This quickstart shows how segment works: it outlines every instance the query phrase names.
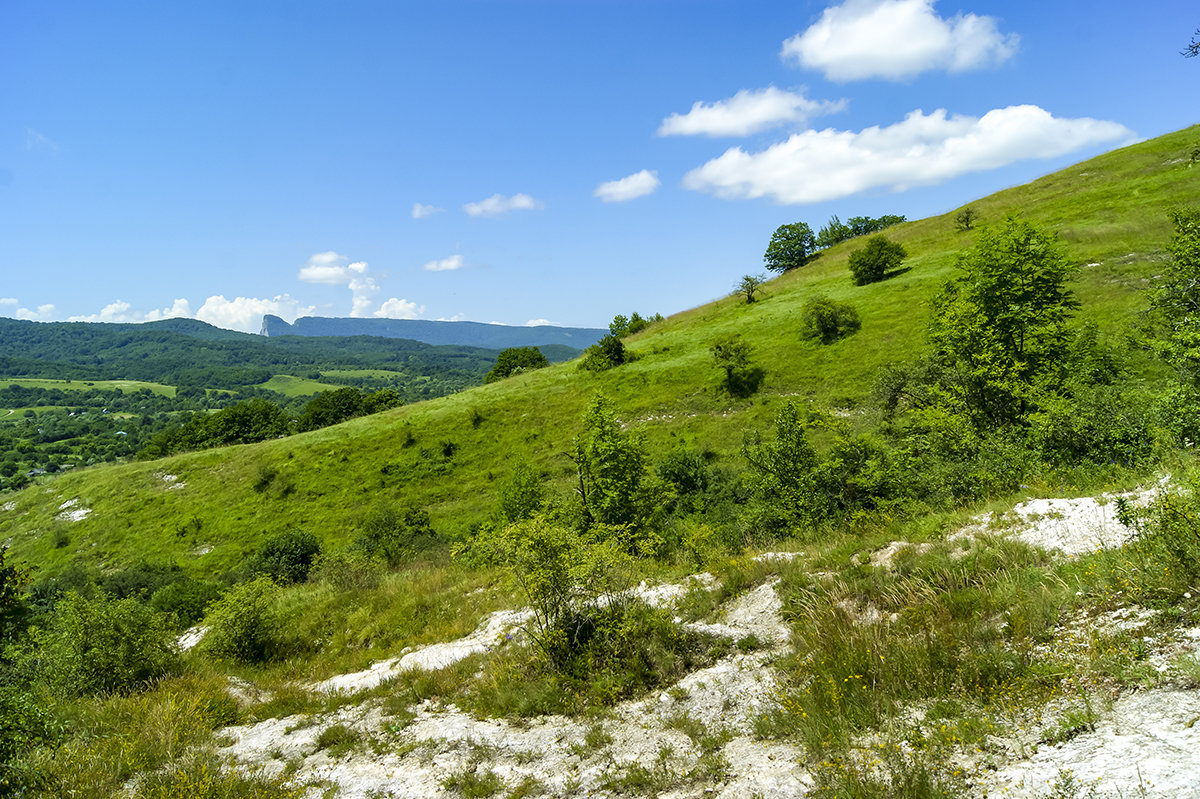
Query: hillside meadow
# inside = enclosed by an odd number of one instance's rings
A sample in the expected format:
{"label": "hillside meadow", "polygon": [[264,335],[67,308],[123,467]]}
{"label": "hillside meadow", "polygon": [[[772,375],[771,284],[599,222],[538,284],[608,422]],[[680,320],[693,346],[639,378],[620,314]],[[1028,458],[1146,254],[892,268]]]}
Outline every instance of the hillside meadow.
{"label": "hillside meadow", "polygon": [[[863,240],[846,241],[766,284],[755,303],[737,294],[666,318],[623,340],[625,363],[593,372],[579,359],[283,439],[70,471],[0,497],[0,728],[0,791],[23,796],[611,796],[928,797],[1084,795],[1067,762],[1036,786],[1018,785],[1033,756],[1090,741],[1096,764],[1112,761],[1105,725],[1134,693],[1159,707],[1192,707],[1200,681],[1200,483],[1189,443],[1200,419],[1191,355],[1162,323],[1164,293],[1200,255],[1196,211],[1170,214],[1200,197],[1199,126],[1125,148],[971,203],[979,228],[959,230],[957,210],[885,229],[909,254],[901,269],[880,283],[854,286],[847,261]],[[991,257],[1008,246],[1041,268],[1042,298],[1070,288],[1079,306],[1035,307],[1021,328],[1047,348],[998,365],[1005,342],[977,307],[1009,286],[955,268]],[[862,326],[828,345],[799,335],[811,300],[851,304]],[[748,346],[762,383],[732,394],[711,347],[736,336]],[[730,288],[753,268],[730,265]],[[1044,355],[1028,382],[1011,378]],[[1170,735],[1193,735],[1172,716]]]}
{"label": "hillside meadow", "polygon": [[[574,470],[568,456],[586,404],[598,393],[610,398],[624,423],[643,431],[648,451],[662,455],[677,449],[703,449],[724,464],[737,462],[745,433],[767,429],[782,399],[794,396],[869,423],[868,395],[883,366],[913,357],[924,347],[931,298],[953,271],[957,252],[971,245],[973,233],[956,230],[955,211],[888,229],[887,234],[909,251],[904,273],[879,283],[854,287],[846,267],[853,240],[823,251],[813,263],[768,282],[760,300],[750,305],[736,295],[670,317],[625,342],[635,361],[599,375],[581,371],[570,362],[328,429],[277,441],[77,472],[8,498],[0,515],[14,555],[52,573],[80,554],[105,569],[148,557],[174,558],[199,574],[231,568],[271,532],[299,525],[333,544],[344,543],[364,509],[382,500],[427,509],[436,528],[457,537],[487,517],[497,486],[519,462],[528,462],[565,491]],[[1161,261],[1172,230],[1166,212],[1197,197],[1200,174],[1187,160],[1198,131],[1193,128],[1113,152],[970,204],[986,225],[1015,212],[1059,235],[1069,260],[1080,268],[1072,284],[1081,304],[1077,320],[1093,320],[1105,334],[1119,341],[1146,311],[1144,292]],[[861,331],[828,347],[800,340],[795,331],[804,302],[819,293],[854,305],[862,321]],[[749,399],[733,399],[721,390],[721,374],[708,350],[714,340],[735,333],[749,342],[766,377],[762,389]],[[65,525],[55,519],[60,505],[70,499],[92,511],[85,519]],[[1136,350],[1132,354],[1135,378],[1152,382],[1162,369]],[[54,548],[52,530],[67,526],[71,545]]]}

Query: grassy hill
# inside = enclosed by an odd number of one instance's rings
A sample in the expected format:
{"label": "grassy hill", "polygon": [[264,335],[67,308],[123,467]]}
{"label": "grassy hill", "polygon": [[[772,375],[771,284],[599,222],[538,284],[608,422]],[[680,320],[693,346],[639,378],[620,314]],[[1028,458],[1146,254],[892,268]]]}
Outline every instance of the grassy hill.
{"label": "grassy hill", "polygon": [[[745,432],[765,429],[784,397],[798,396],[850,413],[862,407],[880,367],[907,358],[922,348],[932,295],[952,273],[957,252],[971,245],[974,233],[957,231],[952,213],[890,227],[886,234],[908,250],[907,272],[880,283],[856,288],[847,270],[847,256],[862,242],[853,240],[824,251],[816,261],[768,283],[761,301],[750,304],[735,296],[674,315],[626,341],[636,361],[596,375],[571,362],[289,439],[168,458],[78,471],[4,498],[0,508],[0,527],[15,556],[51,573],[80,556],[105,569],[151,556],[177,560],[191,571],[212,573],[232,567],[271,533],[293,526],[312,531],[330,544],[346,541],[364,511],[383,500],[427,509],[436,530],[462,535],[491,511],[497,484],[526,461],[566,489],[574,468],[567,455],[587,403],[598,391],[612,399],[622,420],[643,430],[650,452],[659,458],[680,447],[710,451],[718,463],[736,463]],[[1200,196],[1200,171],[1187,161],[1200,129],[1195,127],[1107,154],[972,203],[983,225],[1015,212],[1056,232],[1079,271],[1073,287],[1083,306],[1076,318],[1091,320],[1117,338],[1136,321],[1171,232],[1167,211]],[[762,389],[750,399],[733,399],[719,390],[721,374],[712,361],[709,345],[726,333],[738,333],[754,347],[754,361],[767,372]],[[796,333],[801,306],[817,293],[854,304],[863,322],[860,332],[829,347],[802,341]],[[90,514],[70,522],[60,508],[73,499]],[[1155,368],[1147,361],[1138,368],[1143,379],[1154,380]]]}
{"label": "grassy hill", "polygon": [[[71,470],[0,500],[0,630],[0,788],[23,796],[274,797],[309,795],[698,795],[975,797],[983,795],[1076,796],[1096,786],[1098,766],[1122,771],[1107,785],[1128,796],[1197,769],[1181,742],[1200,711],[1200,478],[1176,418],[1200,420],[1200,399],[1169,379],[1135,331],[1165,260],[1169,209],[1200,197],[1200,171],[1189,163],[1198,127],[1123,149],[971,204],[987,224],[1016,212],[1056,234],[1075,271],[1076,323],[1094,323],[1112,349],[1056,344],[1078,382],[1044,370],[1045,392],[1019,385],[1020,413],[986,424],[954,396],[958,374],[917,385],[952,399],[908,412],[904,427],[887,428],[870,393],[882,366],[923,353],[935,295],[980,234],[956,229],[953,213],[887,229],[911,254],[903,271],[880,283],[854,287],[847,266],[852,240],[770,283],[758,303],[732,297],[675,315],[625,340],[631,361],[598,374],[570,362],[293,437],[142,462]],[[858,308],[862,329],[830,346],[803,340],[798,331],[803,305],[820,293]],[[749,398],[730,397],[709,347],[730,332],[749,342],[766,382]],[[621,492],[644,455],[651,466],[703,463],[712,491]],[[770,429],[794,399],[821,411],[822,426]],[[537,487],[522,463],[534,467],[558,502],[529,519]],[[1200,239],[1190,235],[1172,243],[1178,271],[1200,256]],[[577,481],[572,442],[587,427],[589,481]],[[941,493],[966,468],[1003,478]],[[975,363],[946,357],[926,364],[969,374]],[[1009,390],[1000,371],[983,383],[988,400]],[[503,497],[507,521],[476,537]],[[330,375],[350,383],[373,374],[365,365]],[[615,427],[640,430],[645,446],[630,446]],[[572,496],[576,486],[592,491],[586,509]],[[22,565],[34,567],[29,591],[22,594]],[[762,430],[766,443],[746,450],[743,441]],[[1086,498],[1104,488],[1146,489]],[[1109,353],[1126,368],[1096,367]],[[592,401],[603,393],[618,421]],[[848,488],[871,502],[844,502]]]}

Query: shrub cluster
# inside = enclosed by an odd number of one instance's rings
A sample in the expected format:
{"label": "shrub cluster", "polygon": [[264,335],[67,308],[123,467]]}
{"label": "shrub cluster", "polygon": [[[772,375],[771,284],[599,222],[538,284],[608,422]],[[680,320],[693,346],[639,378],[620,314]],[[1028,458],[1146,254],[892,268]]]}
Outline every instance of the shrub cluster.
{"label": "shrub cluster", "polygon": [[861,325],[857,311],[849,304],[835,301],[821,294],[806,301],[801,311],[799,331],[801,338],[818,341],[823,344],[830,344],[857,331]]}

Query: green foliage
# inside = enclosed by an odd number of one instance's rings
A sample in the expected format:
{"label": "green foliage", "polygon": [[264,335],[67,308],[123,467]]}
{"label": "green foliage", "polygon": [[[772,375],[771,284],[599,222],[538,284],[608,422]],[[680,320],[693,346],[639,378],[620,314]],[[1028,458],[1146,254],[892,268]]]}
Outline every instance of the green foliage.
{"label": "green foliage", "polygon": [[165,586],[180,581],[183,577],[182,569],[176,564],[143,560],[129,567],[111,572],[103,576],[100,582],[100,589],[119,599],[131,597],[146,601],[156,592]]}
{"label": "green foliage", "polygon": [[369,415],[397,407],[403,404],[403,399],[397,391],[391,388],[384,388],[369,394],[362,399],[362,413]]}
{"label": "green foliage", "polygon": [[486,799],[499,793],[504,787],[504,782],[494,771],[474,765],[470,765],[460,772],[452,773],[442,780],[441,785],[446,791],[452,791],[467,799]]}
{"label": "green foliage", "polygon": [[527,464],[521,463],[516,466],[511,477],[499,488],[499,518],[504,525],[529,519],[544,508],[546,496],[546,489],[541,475]]}
{"label": "green foliage", "polygon": [[0,544],[0,666],[2,666],[6,649],[16,641],[24,631],[29,612],[25,589],[27,577],[26,571],[7,561],[7,547]]}
{"label": "green foliage", "polygon": [[805,303],[801,312],[799,333],[802,339],[816,340],[823,344],[830,344],[857,331],[861,325],[857,312],[852,305],[835,301],[823,295],[809,298]]}
{"label": "green foliage", "polygon": [[334,390],[324,391],[320,393],[306,404],[304,410],[296,420],[296,426],[299,431],[310,431],[333,425],[361,415],[365,412],[362,392],[358,388],[347,387]]}
{"label": "green foliage", "polygon": [[951,375],[942,388],[983,427],[1015,423],[1029,411],[1034,390],[1056,390],[1064,380],[1070,337],[1066,322],[1078,303],[1065,283],[1074,272],[1053,237],[1032,223],[1011,215],[999,226],[981,229],[975,247],[959,255],[957,277],[945,286],[937,301],[929,338],[936,350],[935,357]]}
{"label": "green foliage", "polygon": [[816,239],[810,226],[802,222],[782,225],[774,231],[764,256],[766,269],[782,273],[805,265],[816,257]]}
{"label": "green foliage", "polygon": [[728,334],[716,340],[710,347],[710,351],[716,364],[725,372],[724,388],[732,395],[738,397],[746,397],[756,392],[761,385],[764,375],[762,368],[751,363],[752,348],[748,341],[737,334]]}
{"label": "green foliage", "polygon": [[142,689],[151,681],[170,673],[177,667],[177,655],[173,646],[173,637],[166,617],[134,598],[118,599],[102,594],[90,599],[71,593],[58,603],[51,625],[39,635],[40,667],[47,683],[66,696],[111,693],[125,693]]}
{"label": "green foliage", "polygon": [[825,249],[847,240],[855,236],[848,225],[843,223],[837,215],[833,215],[827,224],[818,231],[815,241],[817,248]]}
{"label": "green foliage", "polygon": [[1149,560],[1148,568],[1122,570],[1138,581],[1140,591],[1159,601],[1175,605],[1200,579],[1200,481],[1193,477],[1182,489],[1161,490],[1149,507],[1140,510],[1122,499],[1118,505],[1118,517],[1132,529],[1135,550]]}
{"label": "green foliage", "polygon": [[601,372],[624,364],[628,358],[623,342],[618,336],[611,334],[602,338],[598,343],[591,346],[585,351],[585,356],[579,368],[594,372]]}
{"label": "green foliage", "polygon": [[610,334],[619,338],[624,338],[642,331],[655,321],[661,321],[662,317],[657,314],[650,319],[643,318],[637,312],[633,312],[628,318],[620,314],[616,315],[609,325]]}
{"label": "green foliage", "polygon": [[273,657],[278,649],[279,612],[276,606],[280,590],[268,576],[260,576],[250,581],[237,585],[210,606],[205,622],[209,629],[198,646],[205,653],[215,658],[251,663],[263,662]]}
{"label": "green foliage", "polygon": [[759,436],[748,437],[743,452],[751,468],[751,483],[754,499],[749,512],[753,527],[771,535],[779,536],[789,532],[812,530],[826,523],[851,520],[858,515],[881,508],[900,498],[903,493],[890,454],[881,442],[870,436],[838,435],[828,453],[821,458],[807,437],[811,424],[790,400],[776,414],[774,439],[765,441]]}
{"label": "green foliage", "polygon": [[878,218],[863,216],[852,217],[844,224],[837,215],[833,215],[826,226],[822,227],[816,237],[816,246],[821,249],[825,249],[852,238],[880,231],[886,228],[906,221],[906,217],[899,215],[884,215]]}
{"label": "green foliage", "polygon": [[598,394],[590,404],[583,418],[584,430],[575,440],[573,459],[577,470],[578,492],[585,526],[600,525],[621,529],[628,546],[639,547],[650,543],[658,513],[659,487],[651,478],[644,446],[639,436],[622,428],[610,401]]}
{"label": "green foliage", "polygon": [[539,514],[524,520],[511,524],[496,532],[493,544],[500,562],[509,568],[528,601],[534,615],[531,637],[550,662],[560,666],[571,658],[581,641],[580,614],[593,613],[599,596],[625,587],[619,582],[629,558],[607,528],[596,526],[586,533],[555,524]]}
{"label": "green foliage", "polygon": [[902,245],[893,242],[883,235],[875,235],[868,240],[865,247],[854,251],[849,255],[848,262],[856,285],[864,285],[883,280],[889,272],[897,270],[907,256],[907,252]]}
{"label": "green foliage", "polygon": [[180,427],[167,430],[153,438],[140,455],[144,457],[159,457],[173,453],[237,444],[252,443],[289,435],[291,431],[290,421],[282,409],[266,399],[254,398],[209,414],[197,415]]}
{"label": "green foliage", "polygon": [[1151,296],[1151,309],[1157,332],[1155,344],[1159,353],[1176,371],[1181,381],[1192,386],[1200,386],[1200,208],[1179,208],[1169,214],[1175,230],[1168,248],[1171,258]]}
{"label": "green foliage", "polygon": [[381,502],[365,516],[359,526],[359,531],[352,546],[373,557],[379,557],[393,567],[406,562],[438,545],[441,540],[431,527],[428,513],[420,508],[405,507],[398,509],[388,502]]}
{"label": "green foliage", "polygon": [[527,347],[509,348],[501,351],[497,358],[496,364],[485,376],[484,383],[491,383],[523,372],[542,368],[548,366],[549,362],[539,348]]}
{"label": "green foliage", "polygon": [[296,529],[286,529],[270,536],[246,564],[246,573],[250,575],[265,575],[280,583],[297,583],[305,580],[321,550],[320,542],[315,535],[307,531]]}
{"label": "green foliage", "polygon": [[0,797],[21,795],[28,781],[19,761],[32,748],[53,742],[53,720],[44,697],[38,696],[25,682],[11,681],[7,678],[0,680]]}
{"label": "green foliage", "polygon": [[700,510],[703,496],[708,491],[712,482],[712,475],[706,458],[703,453],[694,451],[672,451],[656,468],[656,475],[670,486],[675,495],[675,501],[689,510]]}
{"label": "green foliage", "polygon": [[221,583],[211,580],[185,579],[165,585],[154,592],[150,599],[150,606],[160,613],[174,615],[180,628],[187,628],[197,623],[203,617],[207,607],[223,593],[224,587]]}
{"label": "green foliage", "polygon": [[965,232],[971,230],[979,220],[979,213],[972,207],[968,206],[955,215],[954,220],[956,228],[959,232]]}
{"label": "green foliage", "polygon": [[1153,453],[1154,441],[1148,398],[1107,385],[1075,385],[1069,394],[1046,394],[1038,397],[1038,411],[1030,415],[1030,441],[1045,461],[1062,467],[1085,463],[1117,463],[1130,468],[1145,463]]}
{"label": "green foliage", "polygon": [[751,275],[747,274],[742,276],[735,288],[735,293],[744,296],[747,303],[752,303],[756,301],[756,296],[766,282],[766,275]]}

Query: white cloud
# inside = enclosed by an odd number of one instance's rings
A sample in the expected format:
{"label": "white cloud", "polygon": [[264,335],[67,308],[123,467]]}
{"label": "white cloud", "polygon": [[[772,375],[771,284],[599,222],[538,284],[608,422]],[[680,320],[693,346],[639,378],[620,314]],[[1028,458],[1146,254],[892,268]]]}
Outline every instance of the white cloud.
{"label": "white cloud", "polygon": [[191,318],[192,314],[189,301],[182,298],[176,298],[170,307],[159,310],[152,310],[144,315],[143,321],[154,321],[162,319],[183,318]]}
{"label": "white cloud", "polygon": [[598,185],[594,192],[594,196],[605,202],[623,202],[653,193],[660,186],[660,181],[657,176],[657,171],[643,170],[621,179],[602,183]]}
{"label": "white cloud", "polygon": [[333,251],[328,251],[311,255],[307,264],[300,269],[297,277],[302,281],[312,283],[328,285],[343,285],[349,282],[349,267],[345,264],[348,258]]}
{"label": "white cloud", "polygon": [[19,301],[15,298],[3,297],[0,300],[0,305],[18,305]]}
{"label": "white cloud", "polygon": [[112,323],[140,323],[172,318],[192,318],[190,303],[185,299],[180,298],[174,300],[171,306],[146,312],[134,310],[129,301],[117,300],[107,305],[97,313],[71,316],[66,319],[71,322]]}
{"label": "white cloud", "polygon": [[827,130],[801,132],[761,152],[747,153],[738,146],[684,175],[684,187],[729,199],[768,197],[782,204],[818,203],[873,189],[903,190],[913,186],[936,184],[963,174],[1001,167],[1024,159],[1057,157],[1091,145],[1132,138],[1132,132],[1120,124],[1087,118],[1058,119],[1035,105],[1020,105],[990,111],[981,118],[938,111],[927,115],[919,110],[909,113],[903,121],[887,127],[870,127],[859,132]]}
{"label": "white cloud", "polygon": [[463,209],[468,215],[476,217],[495,217],[516,210],[538,210],[544,207],[541,202],[526,194],[517,194],[509,197],[499,194],[495,194],[490,197],[479,202],[464,204]]}
{"label": "white cloud", "polygon": [[262,316],[269,313],[278,316],[289,322],[300,316],[310,314],[315,310],[315,306],[302,306],[299,301],[285,294],[269,299],[238,297],[232,300],[227,299],[222,295],[210,296],[195,314],[196,318],[219,327],[247,332],[258,332],[261,328]]}
{"label": "white cloud", "polygon": [[413,219],[422,219],[443,211],[444,209],[436,206],[423,204],[419,202],[415,202],[412,208],[411,215]]}
{"label": "white cloud", "polygon": [[443,259],[430,261],[424,264],[422,268],[426,271],[438,272],[439,271],[452,271],[460,269],[464,266],[464,259],[460,254],[456,254]]}
{"label": "white cloud", "polygon": [[531,319],[525,323],[525,326],[531,327],[538,326],[552,326],[555,324],[551,321],[546,319]]}
{"label": "white cloud", "polygon": [[424,312],[425,307],[409,301],[392,297],[384,302],[374,313],[374,317],[398,319],[416,319]]}
{"label": "white cloud", "polygon": [[36,311],[23,307],[18,307],[14,313],[15,318],[23,320],[38,321],[51,321],[54,315],[55,307],[53,304],[38,305]]}
{"label": "white cloud", "polygon": [[844,101],[816,101],[808,99],[801,94],[769,87],[758,91],[742,90],[729,99],[707,104],[696,102],[687,114],[674,113],[662,122],[657,132],[658,136],[681,135],[706,135],[711,137],[744,136],[784,124],[804,124],[810,117],[840,111],[846,106]]}
{"label": "white cloud", "polygon": [[352,294],[351,317],[365,317],[370,315],[379,287],[374,278],[368,275],[369,269],[367,262],[361,261],[346,264],[348,257],[331,251],[311,255],[306,265],[301,268],[298,274],[299,279],[305,282],[324,285],[343,285],[349,288]]}
{"label": "white cloud", "polygon": [[842,82],[876,77],[891,80],[905,80],[932,68],[956,72],[1005,61],[1016,52],[1019,41],[1018,35],[1000,33],[996,18],[960,12],[950,19],[942,19],[934,10],[934,0],[847,0],[842,5],[827,7],[819,20],[806,30],[783,42],[781,56],[804,67],[822,71],[831,80]]}

